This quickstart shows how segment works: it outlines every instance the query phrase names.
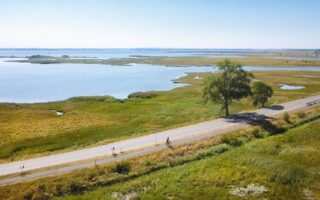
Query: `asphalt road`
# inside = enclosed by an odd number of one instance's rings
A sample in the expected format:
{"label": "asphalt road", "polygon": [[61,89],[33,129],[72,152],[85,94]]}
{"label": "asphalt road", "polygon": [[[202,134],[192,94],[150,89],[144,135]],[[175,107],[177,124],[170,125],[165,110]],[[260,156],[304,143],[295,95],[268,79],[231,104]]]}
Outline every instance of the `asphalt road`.
{"label": "asphalt road", "polygon": [[[33,170],[71,163],[104,156],[111,156],[114,152],[120,156],[116,158],[107,158],[100,160],[98,164],[136,156],[163,148],[167,137],[169,137],[173,144],[180,144],[190,141],[194,141],[220,134],[228,132],[232,130],[237,130],[255,123],[258,120],[277,116],[285,112],[291,112],[308,107],[310,102],[320,102],[320,95],[305,98],[279,105],[275,105],[267,108],[260,109],[250,112],[242,113],[226,118],[220,118],[208,121],[190,125],[170,130],[135,138],[117,142],[95,147],[59,154],[3,164],[0,165],[0,176],[4,176],[12,174],[20,174],[22,169],[25,172]],[[61,172],[65,172],[92,166],[92,162],[64,167],[60,169],[52,169],[41,172],[35,172],[40,177],[45,176]],[[37,176],[30,174],[24,178],[22,177],[0,178],[0,184],[7,184],[23,180],[29,178],[27,177],[34,178]],[[131,152],[126,155],[120,152]]]}

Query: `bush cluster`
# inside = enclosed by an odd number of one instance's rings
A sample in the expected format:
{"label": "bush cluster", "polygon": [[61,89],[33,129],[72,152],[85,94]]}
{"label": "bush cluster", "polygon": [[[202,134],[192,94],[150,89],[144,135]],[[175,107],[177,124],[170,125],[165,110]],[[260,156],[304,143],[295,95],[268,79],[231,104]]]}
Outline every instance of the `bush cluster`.
{"label": "bush cluster", "polygon": [[198,160],[215,155],[223,153],[231,149],[231,146],[230,146],[226,144],[218,144],[220,145],[216,145],[207,150],[200,151],[200,152],[195,155],[195,159]]}
{"label": "bush cluster", "polygon": [[231,135],[223,135],[222,140],[221,139],[222,143],[223,143],[227,144],[231,146],[236,147],[241,146],[243,142],[239,137]]}
{"label": "bush cluster", "polygon": [[305,118],[306,117],[306,113],[302,112],[298,112],[297,115],[299,119]]}
{"label": "bush cluster", "polygon": [[112,170],[112,172],[122,174],[128,174],[130,171],[131,167],[129,163],[123,162],[121,163],[117,163],[116,165]]}
{"label": "bush cluster", "polygon": [[158,95],[156,94],[158,93],[151,91],[149,92],[138,92],[132,93],[128,95],[128,98],[140,98],[145,99],[152,98]]}
{"label": "bush cluster", "polygon": [[265,132],[262,131],[258,128],[254,128],[251,132],[252,135],[256,138],[262,138],[266,137],[266,136]]}
{"label": "bush cluster", "polygon": [[291,166],[278,166],[272,170],[268,172],[268,176],[270,180],[281,184],[296,184],[298,183],[306,177],[306,171],[300,167],[289,165]]}
{"label": "bush cluster", "polygon": [[287,123],[291,123],[289,114],[287,113],[289,112],[285,112],[283,116],[283,120],[287,122]]}

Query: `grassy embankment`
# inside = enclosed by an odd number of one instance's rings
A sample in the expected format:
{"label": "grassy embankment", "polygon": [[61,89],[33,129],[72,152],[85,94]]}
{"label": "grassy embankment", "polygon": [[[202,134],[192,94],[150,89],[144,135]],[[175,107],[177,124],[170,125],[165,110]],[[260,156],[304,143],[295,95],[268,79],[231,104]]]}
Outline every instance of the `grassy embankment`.
{"label": "grassy embankment", "polygon": [[[270,121],[261,121],[263,125],[197,142],[150,154],[117,163],[82,170],[59,176],[40,179],[8,186],[0,187],[0,199],[49,199],[59,196],[63,199],[125,199],[129,197],[137,199],[239,199],[239,195],[245,195],[245,199],[301,199],[305,196],[319,196],[320,182],[319,183],[320,157],[319,151],[320,141],[318,131],[320,127],[319,106],[290,116],[289,121],[281,119]],[[250,189],[246,192],[239,192],[237,188],[242,187],[246,188],[249,184]],[[269,129],[262,129],[268,124]],[[253,196],[254,192],[261,193]],[[70,193],[72,196],[63,196]]]}
{"label": "grassy embankment", "polygon": [[[37,57],[30,58],[26,60],[17,60],[16,62],[44,64],[72,63],[83,64],[95,64],[118,65],[128,65],[132,63],[143,64],[163,65],[170,66],[209,66],[214,65],[218,62],[223,60],[226,58],[202,57],[160,57],[144,56],[125,58],[98,59],[89,59],[83,58],[75,59],[71,59],[67,57],[58,57],[36,56]],[[232,61],[242,63],[243,65],[256,66],[273,66],[277,67],[284,66],[288,67],[293,66],[320,66],[320,60],[299,60],[280,58],[274,58],[266,56],[260,54],[258,55],[254,55],[237,58],[227,58]]]}
{"label": "grassy embankment", "polygon": [[[261,140],[256,140],[217,156],[189,163],[184,165],[162,170],[153,174],[144,176],[139,178],[107,187],[103,187],[86,193],[62,198],[60,199],[123,199],[130,196],[141,199],[238,199],[242,194],[244,199],[304,199],[316,199],[320,198],[320,155],[319,151],[320,143],[320,137],[319,133],[320,121],[318,120],[311,123],[289,131],[285,134]],[[212,148],[213,153],[217,151],[217,148]]]}
{"label": "grassy embankment", "polygon": [[[158,131],[214,118],[222,115],[219,105],[208,104],[204,106],[201,96],[203,80],[193,79],[197,75],[205,77],[207,74],[192,74],[179,80],[192,85],[164,92],[157,92],[155,97],[147,99],[131,99],[119,100],[108,97],[90,97],[74,98],[66,101],[38,104],[0,104],[0,158],[2,162],[33,157],[41,155],[45,155],[107,143],[113,141],[150,133],[154,131]],[[255,72],[256,79],[262,80],[272,85],[276,93],[269,103],[279,103],[311,95],[319,92],[320,82],[320,72]],[[254,109],[250,99],[245,99],[240,102],[235,102],[230,109],[233,114],[243,110]],[[291,91],[280,90],[278,84],[283,83],[298,85],[304,85],[306,89]],[[57,116],[51,109],[64,111],[65,115],[61,116]]]}

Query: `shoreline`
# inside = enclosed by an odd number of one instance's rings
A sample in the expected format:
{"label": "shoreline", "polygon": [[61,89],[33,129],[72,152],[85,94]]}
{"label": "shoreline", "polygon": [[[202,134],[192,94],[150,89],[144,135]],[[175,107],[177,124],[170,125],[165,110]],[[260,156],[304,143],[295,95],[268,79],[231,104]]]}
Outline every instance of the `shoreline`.
{"label": "shoreline", "polygon": [[[132,92],[127,94],[126,97],[122,98],[115,97],[110,94],[94,95],[89,95],[71,96],[66,98],[53,100],[43,101],[22,102],[16,101],[18,102],[12,101],[1,101],[0,99],[0,105],[8,104],[15,105],[37,105],[55,103],[59,103],[80,99],[92,100],[97,99],[112,99],[115,101],[124,101],[128,99],[129,99],[130,94],[137,93],[146,93],[146,94],[150,92],[166,92],[179,88],[185,87],[190,85],[180,80],[189,75],[196,74],[203,74],[205,75],[209,73],[217,73],[217,71],[213,70],[209,72],[186,72],[182,75],[174,79],[170,80],[174,85],[172,88],[167,89],[163,90],[159,90],[155,89],[144,91],[141,90],[133,91]],[[270,71],[277,72],[275,71],[282,72],[288,71],[303,72],[320,72],[320,68],[319,70],[312,70],[312,68],[318,69],[320,66],[298,67],[301,68],[309,68],[305,70],[300,70],[295,68],[298,68],[294,66],[290,68],[282,67],[277,67],[283,69],[279,69],[271,67],[273,69],[258,70],[256,69],[267,68],[271,68],[268,66],[243,66],[244,68],[248,68],[252,67],[254,69],[245,69],[246,71],[255,72],[266,72]],[[142,64],[130,63],[133,65],[131,66],[138,65],[144,65]],[[200,66],[203,67],[216,67],[214,66]],[[164,66],[167,67],[176,67],[174,66]],[[66,63],[69,64],[76,64],[74,63]],[[193,67],[191,66],[185,66],[188,67]],[[200,78],[202,77],[197,77]]]}
{"label": "shoreline", "polygon": [[37,64],[92,64],[115,65],[124,66],[134,64],[140,64],[161,65],[169,67],[205,66],[213,66],[225,59],[240,63],[243,65],[277,67],[320,67],[320,59],[314,59],[317,57],[296,57],[294,56],[290,57],[286,55],[280,56],[276,54],[263,54],[259,53],[253,54],[240,54],[235,57],[230,53],[228,54],[223,54],[216,57],[211,57],[211,53],[205,56],[159,56],[137,55],[130,55],[127,57],[100,58],[96,57],[76,56],[63,55],[59,56],[37,55],[21,57],[11,56],[3,57],[5,56],[0,56],[0,58],[23,58],[26,60],[12,60],[7,62],[13,62]]}
{"label": "shoreline", "polygon": [[[51,103],[31,104],[0,104],[0,107],[4,110],[2,117],[4,121],[10,119],[7,123],[3,124],[3,130],[9,130],[7,135],[13,136],[18,135],[22,131],[27,134],[12,138],[13,143],[9,141],[5,141],[2,153],[2,160],[12,159],[17,160],[26,158],[30,158],[36,155],[47,155],[48,152],[65,152],[71,149],[76,149],[86,146],[93,146],[116,140],[120,138],[127,138],[131,136],[143,135],[155,130],[164,130],[178,125],[202,121],[209,118],[214,118],[221,115],[219,106],[213,104],[201,105],[201,91],[202,85],[200,80],[194,78],[198,75],[205,78],[206,74],[189,74],[183,77],[178,80],[191,85],[187,87],[181,87],[165,92],[159,92],[155,97],[151,98],[128,99],[124,100],[90,97],[76,99]],[[269,102],[276,104],[316,94],[319,94],[318,84],[319,84],[317,77],[310,79],[308,75],[315,75],[315,72],[297,72],[289,71],[287,72],[259,72],[255,74],[257,79],[268,82],[274,87],[275,95]],[[293,92],[289,91],[280,90],[277,84],[285,82],[294,85],[300,84],[300,82],[308,80],[303,90],[298,90]],[[234,113],[253,109],[253,106],[245,100],[232,104],[232,112]],[[61,118],[52,113],[51,109],[64,111],[66,114]],[[135,129],[137,121],[141,124],[139,131]],[[14,119],[9,117],[13,114],[16,116]],[[33,152],[28,155],[23,151]],[[19,149],[14,152],[10,149]],[[189,115],[192,111],[193,115]]]}
{"label": "shoreline", "polygon": [[[0,101],[0,105],[8,104],[17,105],[37,105],[55,103],[60,103],[80,99],[78,100],[84,99],[88,100],[101,99],[107,99],[117,101],[124,101],[128,99],[130,99],[129,96],[134,93],[144,93],[146,94],[150,92],[155,92],[159,93],[162,92],[166,92],[179,88],[185,87],[191,85],[180,80],[190,75],[196,74],[200,74],[217,73],[217,71],[212,71],[210,72],[187,72],[183,75],[182,75],[175,79],[172,79],[171,82],[176,85],[175,87],[164,90],[160,90],[140,91],[134,91],[126,95],[128,97],[122,98],[118,98],[113,96],[109,94],[97,95],[91,95],[73,96],[63,99],[44,101],[24,102],[4,101]],[[248,70],[246,71],[255,72],[262,72],[275,71],[281,72],[286,71],[288,70],[269,70],[265,69],[267,70]],[[310,70],[293,70],[295,69],[289,71],[304,72],[313,72]],[[196,80],[203,80],[203,77],[201,77],[197,76]],[[211,66],[201,66],[204,67],[213,67]],[[251,67],[251,66],[242,66],[245,67]],[[260,66],[262,68],[267,66]],[[253,66],[252,67],[256,67],[257,66]],[[319,66],[315,66],[313,67],[317,67]],[[314,71],[317,72],[317,70]]]}

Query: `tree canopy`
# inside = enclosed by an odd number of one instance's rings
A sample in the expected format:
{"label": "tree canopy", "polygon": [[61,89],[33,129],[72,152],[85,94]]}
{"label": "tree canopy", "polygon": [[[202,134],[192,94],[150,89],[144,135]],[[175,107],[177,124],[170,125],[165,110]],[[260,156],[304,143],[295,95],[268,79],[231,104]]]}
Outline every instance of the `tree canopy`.
{"label": "tree canopy", "polygon": [[245,71],[240,64],[234,63],[229,60],[225,60],[216,64],[221,73],[215,74],[212,73],[206,80],[205,85],[203,92],[203,97],[206,102],[210,101],[222,104],[222,108],[225,112],[226,116],[230,115],[229,114],[229,106],[233,100],[239,100],[250,95],[251,94],[250,83],[250,79],[254,75]]}
{"label": "tree canopy", "polygon": [[253,84],[252,89],[253,105],[258,106],[260,103],[261,107],[264,107],[266,102],[268,101],[268,98],[272,97],[273,93],[272,87],[261,81],[258,81]]}

